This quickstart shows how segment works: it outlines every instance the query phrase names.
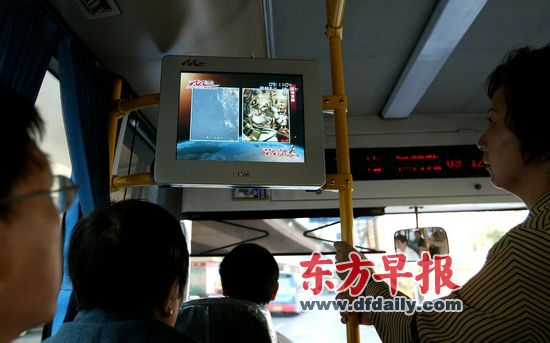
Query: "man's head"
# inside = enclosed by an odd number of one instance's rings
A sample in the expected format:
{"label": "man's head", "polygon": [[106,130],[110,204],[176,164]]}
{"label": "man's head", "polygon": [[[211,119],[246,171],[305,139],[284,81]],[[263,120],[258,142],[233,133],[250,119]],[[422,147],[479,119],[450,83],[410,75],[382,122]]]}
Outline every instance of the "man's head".
{"label": "man's head", "polygon": [[155,204],[137,200],[126,200],[98,209],[78,223],[72,236],[68,256],[69,271],[80,311],[100,308],[127,318],[150,318],[154,315],[159,319],[173,325],[177,316],[187,279],[189,256],[184,236],[179,221],[166,210]]}
{"label": "man's head", "polygon": [[394,237],[394,241],[396,245],[401,252],[404,252],[407,247],[408,243],[408,242],[407,238],[403,235],[397,235]]}
{"label": "man's head", "polygon": [[[3,160],[7,162],[9,167],[2,168],[0,182],[0,199],[4,199],[12,194],[13,188],[18,181],[20,181],[37,169],[47,168],[48,164],[43,155],[36,152],[35,140],[41,137],[43,129],[43,123],[31,101],[13,90],[6,85],[0,82],[0,98],[5,108],[9,108],[12,111],[4,113],[2,117],[2,132],[0,135],[0,142],[4,148],[2,155]],[[9,202],[5,203],[0,203],[0,219],[5,220],[9,218],[10,210],[13,204]]]}
{"label": "man's head", "polygon": [[55,312],[57,294],[61,280],[61,233],[58,213],[48,193],[53,181],[47,158],[37,147],[34,140],[39,137],[42,129],[42,122],[31,101],[18,94],[3,84],[0,84],[0,101],[5,109],[10,109],[3,113],[0,129],[0,144],[3,148],[2,159],[5,163],[0,172],[0,308],[0,331],[9,334],[35,326],[50,320]]}
{"label": "man's head", "polygon": [[224,295],[233,298],[248,300],[260,304],[266,304],[275,298],[278,287],[279,268],[277,263],[271,253],[266,249],[256,244],[250,243],[237,245],[229,254],[227,254],[221,263],[219,269]]}

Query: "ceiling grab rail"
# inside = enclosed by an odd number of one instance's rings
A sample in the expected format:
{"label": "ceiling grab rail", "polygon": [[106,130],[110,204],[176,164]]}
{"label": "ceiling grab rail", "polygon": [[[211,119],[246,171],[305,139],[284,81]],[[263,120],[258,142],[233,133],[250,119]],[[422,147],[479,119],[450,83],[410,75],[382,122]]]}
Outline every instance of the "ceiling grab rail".
{"label": "ceiling grab rail", "polygon": [[261,229],[252,227],[245,225],[222,220],[216,220],[216,222],[222,223],[228,225],[247,230],[249,230],[262,233],[260,235],[247,239],[243,240],[220,247],[214,248],[200,252],[197,256],[203,256],[212,252],[224,249],[253,241],[255,241],[269,236],[269,231]]}
{"label": "ceiling grab rail", "polygon": [[[327,228],[331,226],[336,225],[341,223],[341,221],[337,220],[339,221],[332,222],[313,229],[308,230],[303,232],[303,236],[316,240],[317,240],[330,243],[334,243],[337,241],[319,237],[312,234],[313,232]],[[387,252],[383,250],[379,250],[361,246],[359,245],[355,245],[355,248],[359,249],[360,252],[366,254],[385,253]]]}

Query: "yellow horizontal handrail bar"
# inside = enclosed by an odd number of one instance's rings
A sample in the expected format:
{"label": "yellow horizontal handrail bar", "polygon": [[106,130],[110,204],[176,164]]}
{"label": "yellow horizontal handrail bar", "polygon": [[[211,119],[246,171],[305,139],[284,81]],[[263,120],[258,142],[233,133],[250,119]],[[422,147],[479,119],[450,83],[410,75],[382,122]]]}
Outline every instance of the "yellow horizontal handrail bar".
{"label": "yellow horizontal handrail bar", "polygon": [[111,184],[111,191],[117,190],[121,188],[124,188],[138,186],[151,185],[155,184],[153,177],[151,173],[138,173],[136,174],[128,175],[124,176],[120,176],[116,175],[112,177]]}
{"label": "yellow horizontal handrail bar", "polygon": [[160,98],[160,94],[156,93],[137,97],[133,99],[121,99],[114,102],[113,107],[111,114],[112,116],[119,117],[131,112],[144,108],[153,106],[158,105]]}

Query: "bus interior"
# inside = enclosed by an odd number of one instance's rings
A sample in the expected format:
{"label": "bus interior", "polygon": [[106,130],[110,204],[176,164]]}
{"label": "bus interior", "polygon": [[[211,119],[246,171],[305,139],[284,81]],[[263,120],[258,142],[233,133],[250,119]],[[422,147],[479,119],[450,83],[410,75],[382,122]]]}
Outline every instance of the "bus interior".
{"label": "bus interior", "polygon": [[[486,77],[511,49],[527,45],[540,46],[550,43],[550,2],[543,0],[425,0],[407,1],[385,0],[348,0],[345,5],[342,45],[351,172],[353,176],[353,228],[355,245],[378,251],[394,252],[394,233],[399,230],[442,227],[448,238],[448,251],[453,260],[455,283],[463,284],[482,267],[488,250],[509,228],[523,220],[528,212],[519,198],[493,187],[475,143],[485,128],[489,102],[484,87]],[[321,95],[332,95],[329,48],[325,35],[327,12],[325,1],[255,0],[141,0],[26,0],[17,5],[2,5],[5,15],[51,21],[57,30],[36,104],[47,125],[43,148],[51,157],[54,173],[70,176],[75,160],[70,158],[67,136],[80,134],[65,123],[61,100],[63,59],[57,45],[67,44],[93,62],[95,69],[123,80],[123,96],[128,99],[160,92],[162,57],[176,55],[313,60],[319,62]],[[331,259],[334,249],[331,242],[342,239],[338,192],[322,188],[315,191],[258,188],[186,188],[152,185],[112,188],[111,200],[138,198],[161,204],[181,220],[190,247],[191,265],[186,299],[221,296],[218,266],[223,256],[239,243],[250,241],[264,246],[277,257],[285,289],[270,307],[275,328],[296,342],[346,342],[346,331],[337,311],[302,311],[296,305],[301,299],[334,299],[335,290],[326,288],[317,296],[305,291],[300,262],[309,259],[314,250]],[[156,105],[135,111],[118,120],[118,131],[112,171],[115,176],[151,172],[155,157],[158,115]],[[335,173],[336,131],[332,112],[319,113],[323,126],[326,173]],[[23,334],[16,342],[38,342],[42,336],[41,327]],[[374,327],[361,327],[362,342],[380,342]],[[408,296],[419,298],[414,285],[404,283],[399,286]],[[107,172],[96,173],[90,168],[90,180],[107,178]],[[110,103],[111,87],[106,83],[104,102]],[[380,253],[367,255],[381,268]],[[447,295],[430,293],[425,298]],[[24,35],[15,37],[24,45]],[[0,26],[15,25],[12,20]],[[332,282],[338,283],[335,273]]]}

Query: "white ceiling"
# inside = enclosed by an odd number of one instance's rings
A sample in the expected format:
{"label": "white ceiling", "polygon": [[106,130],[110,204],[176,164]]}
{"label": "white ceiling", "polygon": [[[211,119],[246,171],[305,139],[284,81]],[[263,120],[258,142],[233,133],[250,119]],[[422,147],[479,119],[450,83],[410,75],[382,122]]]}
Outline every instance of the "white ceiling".
{"label": "white ceiling", "polygon": [[[137,95],[159,92],[160,66],[162,55],[171,54],[268,57],[267,48],[271,52],[269,57],[319,60],[322,67],[322,94],[330,94],[328,46],[324,36],[326,17],[324,1],[268,0],[233,0],[229,1],[209,0],[116,0],[122,15],[89,21],[80,11],[74,0],[50,0],[53,5],[76,34],[106,68],[122,76],[130,83]],[[489,106],[483,88],[486,76],[510,49],[526,45],[542,45],[550,42],[550,1],[546,0],[395,0],[348,0],[345,12],[343,49],[345,70],[346,92],[349,97],[349,117],[380,117],[422,35],[437,7],[450,3],[486,3],[465,32],[425,92],[421,92],[418,103],[412,108],[412,114],[483,114]],[[156,127],[155,111],[148,111],[147,116]]]}

